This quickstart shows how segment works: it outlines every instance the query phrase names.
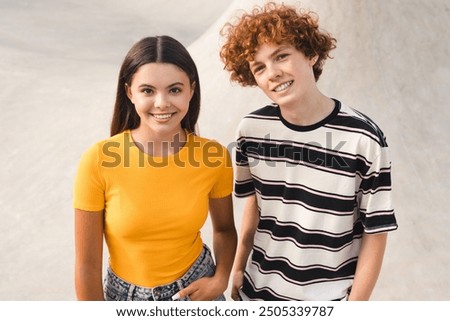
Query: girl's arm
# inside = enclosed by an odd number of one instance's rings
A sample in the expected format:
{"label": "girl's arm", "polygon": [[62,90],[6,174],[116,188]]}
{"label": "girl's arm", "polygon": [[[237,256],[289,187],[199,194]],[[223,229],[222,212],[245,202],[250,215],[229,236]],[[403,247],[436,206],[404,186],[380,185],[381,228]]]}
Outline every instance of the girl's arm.
{"label": "girl's arm", "polygon": [[103,211],[92,212],[75,209],[75,283],[76,295],[78,300],[104,300],[102,280],[103,244]]}
{"label": "girl's arm", "polygon": [[206,300],[213,300],[220,296],[226,289],[228,285],[230,272],[233,264],[236,249],[237,239],[237,234],[234,222],[233,211],[232,196],[230,195],[224,198],[210,199],[210,214],[213,227],[213,249],[216,262],[216,271],[214,277],[206,277],[195,281],[178,293],[179,297],[183,297],[189,295],[190,299],[195,301]]}

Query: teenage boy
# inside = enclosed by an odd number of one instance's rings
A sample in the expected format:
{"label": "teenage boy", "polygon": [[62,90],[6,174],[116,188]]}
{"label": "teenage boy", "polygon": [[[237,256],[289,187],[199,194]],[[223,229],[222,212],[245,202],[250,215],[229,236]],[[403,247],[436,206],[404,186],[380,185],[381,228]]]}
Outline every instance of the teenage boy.
{"label": "teenage boy", "polygon": [[297,10],[289,6],[270,3],[244,14],[236,24],[227,24],[222,31],[226,38],[220,54],[227,70],[231,72],[231,80],[245,86],[257,86],[274,102],[246,116],[239,125],[236,158],[235,193],[237,197],[246,197],[240,239],[233,274],[232,299],[239,300],[368,300],[376,283],[382,264],[388,232],[398,229],[391,200],[391,166],[385,137],[377,125],[366,116],[338,100],[327,97],[318,89],[317,84],[324,62],[337,41],[329,34],[320,30],[314,13]]}

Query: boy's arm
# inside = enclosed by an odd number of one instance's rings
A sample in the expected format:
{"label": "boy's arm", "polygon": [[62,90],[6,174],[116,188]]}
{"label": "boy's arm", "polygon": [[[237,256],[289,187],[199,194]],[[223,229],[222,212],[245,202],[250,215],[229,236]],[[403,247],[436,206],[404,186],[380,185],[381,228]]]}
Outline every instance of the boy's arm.
{"label": "boy's arm", "polygon": [[365,300],[369,300],[378,278],[380,272],[387,241],[387,233],[375,234],[371,234],[363,233],[362,243],[358,259],[353,286],[348,298],[349,301]]}
{"label": "boy's arm", "polygon": [[238,300],[238,290],[242,287],[245,268],[253,246],[254,237],[259,221],[258,207],[257,206],[256,196],[255,194],[248,197],[245,201],[242,218],[241,227],[240,238],[234,264],[233,270],[232,283],[231,296],[233,300]]}

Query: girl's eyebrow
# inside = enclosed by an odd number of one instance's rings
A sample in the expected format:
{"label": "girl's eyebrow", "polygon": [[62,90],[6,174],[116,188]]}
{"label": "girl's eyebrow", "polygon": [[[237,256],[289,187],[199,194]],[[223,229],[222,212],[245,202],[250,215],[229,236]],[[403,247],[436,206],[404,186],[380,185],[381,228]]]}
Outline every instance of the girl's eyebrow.
{"label": "girl's eyebrow", "polygon": [[[144,83],[144,84],[139,85],[138,88],[144,88],[142,87],[149,88],[155,89],[156,87],[149,84]],[[171,88],[175,86],[183,86],[185,85],[181,82],[175,82],[175,83],[168,85],[167,88]]]}
{"label": "girl's eyebrow", "polygon": [[185,84],[181,82],[176,82],[172,84],[167,87],[168,88],[170,88],[176,86],[184,86]]}
{"label": "girl's eyebrow", "polygon": [[144,83],[144,84],[139,85],[138,88],[142,88],[145,87],[148,88],[146,87],[152,88],[156,88],[154,86],[147,84]]}

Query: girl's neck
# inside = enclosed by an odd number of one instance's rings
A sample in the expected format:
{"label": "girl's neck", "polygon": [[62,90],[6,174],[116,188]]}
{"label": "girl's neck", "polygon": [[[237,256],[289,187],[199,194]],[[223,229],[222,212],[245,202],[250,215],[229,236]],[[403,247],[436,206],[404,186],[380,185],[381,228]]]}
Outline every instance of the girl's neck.
{"label": "girl's neck", "polygon": [[158,157],[172,155],[178,153],[183,147],[186,143],[187,139],[187,134],[185,130],[180,127],[179,130],[171,132],[157,132],[139,127],[131,131],[131,133],[133,140],[138,147],[142,151],[147,154]]}

